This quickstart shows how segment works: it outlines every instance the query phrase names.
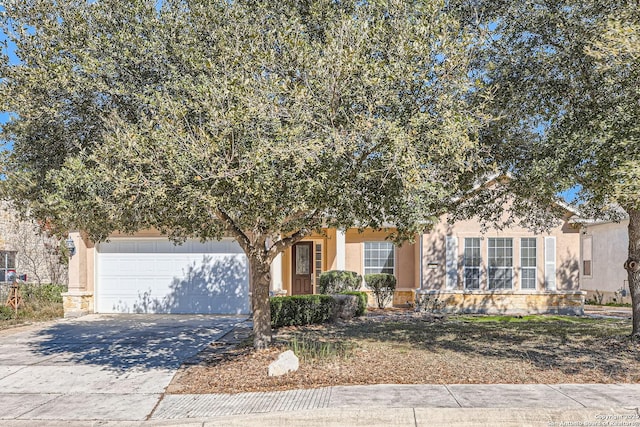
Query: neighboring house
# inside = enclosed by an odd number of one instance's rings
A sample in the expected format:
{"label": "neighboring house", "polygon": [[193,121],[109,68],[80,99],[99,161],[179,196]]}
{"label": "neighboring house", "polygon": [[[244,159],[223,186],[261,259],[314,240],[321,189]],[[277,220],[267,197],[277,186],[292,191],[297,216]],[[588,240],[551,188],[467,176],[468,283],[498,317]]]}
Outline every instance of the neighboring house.
{"label": "neighboring house", "polygon": [[619,222],[611,221],[584,221],[581,236],[581,273],[580,288],[587,293],[586,299],[602,303],[632,303],[629,291],[627,271],[622,267],[628,256],[628,216]]}
{"label": "neighboring house", "polygon": [[[584,293],[579,290],[580,230],[570,219],[575,213],[567,210],[559,225],[545,234],[535,234],[523,228],[513,227],[504,230],[484,229],[477,220],[469,220],[448,224],[444,218],[431,232],[417,237],[414,242],[397,247],[387,240],[390,231],[328,229],[307,238],[288,249],[274,260],[271,270],[272,290],[274,294],[307,294],[316,292],[319,275],[327,270],[351,270],[363,275],[382,272],[396,275],[397,284],[393,305],[406,305],[414,302],[416,295],[432,295],[445,303],[445,308],[450,311],[489,313],[583,313]],[[158,233],[149,231],[131,236],[115,235],[108,242],[95,245],[78,233],[70,233],[78,252],[70,259],[69,291],[65,296],[65,314],[69,316],[90,312],[115,313],[123,312],[198,313],[249,313],[250,307],[248,263],[238,244],[232,240],[201,243],[189,240],[182,246],[176,246]]]}
{"label": "neighboring house", "polygon": [[0,282],[6,282],[10,272],[15,272],[21,276],[26,276],[27,282],[38,283],[50,283],[65,284],[68,278],[67,267],[62,255],[59,241],[47,235],[35,222],[21,220],[15,210],[6,202],[0,202]]}

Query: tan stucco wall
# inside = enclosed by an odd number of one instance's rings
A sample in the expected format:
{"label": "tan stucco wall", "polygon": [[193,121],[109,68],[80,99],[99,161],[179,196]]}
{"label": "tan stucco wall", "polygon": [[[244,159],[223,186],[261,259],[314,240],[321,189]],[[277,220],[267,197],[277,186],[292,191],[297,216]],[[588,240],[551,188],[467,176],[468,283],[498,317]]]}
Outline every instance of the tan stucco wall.
{"label": "tan stucco wall", "polygon": [[515,225],[503,230],[490,227],[485,230],[477,219],[459,221],[449,225],[444,216],[430,233],[423,235],[423,289],[446,289],[446,237],[451,236],[457,238],[457,258],[458,274],[456,289],[463,290],[463,267],[464,239],[468,237],[480,237],[480,241],[482,262],[480,290],[487,290],[487,274],[488,238],[497,237],[513,238],[513,259],[514,277],[513,290],[520,290],[519,272],[520,264],[520,238],[527,237],[535,237],[537,245],[537,291],[545,291],[544,276],[544,236],[552,236],[556,237],[556,282],[557,290],[579,290],[579,249],[580,237],[579,228],[573,226],[566,222],[552,229],[548,233],[536,234],[523,227]]}
{"label": "tan stucco wall", "polygon": [[[627,273],[623,266],[628,254],[628,220],[624,220],[618,223],[613,222],[587,225],[584,228],[581,238],[592,237],[592,276],[581,276],[581,289],[587,292],[587,299],[594,299],[596,290],[604,296],[603,302],[612,302],[614,298],[619,302],[630,302],[629,290],[627,280]],[[624,288],[627,292],[627,298],[622,298],[620,294],[615,293]]]}
{"label": "tan stucco wall", "polygon": [[[386,241],[390,231],[381,230],[379,231],[367,229],[361,232],[357,229],[349,229],[346,233],[346,270],[355,271],[362,275],[364,274],[364,242],[377,241]],[[419,263],[416,263],[417,259],[415,254],[418,249],[416,243],[405,243],[395,248],[395,274],[397,282],[396,286],[399,291],[418,287],[419,281]]]}
{"label": "tan stucco wall", "polygon": [[[314,233],[310,236],[302,240],[302,242],[314,242],[314,259],[313,268],[315,277],[315,259],[315,243],[322,243],[322,271],[327,271],[335,268],[336,260],[335,240],[336,230],[325,230],[325,233]],[[286,291],[287,295],[291,295],[291,275],[292,271],[291,248],[287,248],[282,255],[282,274],[281,278],[282,282],[282,289]],[[314,283],[314,291],[317,285]]]}
{"label": "tan stucco wall", "polygon": [[[390,231],[377,231],[368,229],[361,232],[357,229],[350,229],[345,231],[345,269],[363,275],[364,241],[386,241]],[[395,273],[397,280],[398,291],[414,289],[419,286],[419,245],[406,243],[395,249]],[[314,234],[304,241],[323,242],[323,271],[333,270],[337,269],[336,229],[327,229],[324,234]],[[282,280],[283,288],[290,296],[291,292],[291,249],[289,248],[282,255]]]}
{"label": "tan stucco wall", "polygon": [[77,231],[69,233],[69,237],[73,239],[75,246],[75,254],[70,257],[68,271],[68,292],[62,295],[65,317],[72,317],[94,312],[95,250],[95,245],[86,236]]}

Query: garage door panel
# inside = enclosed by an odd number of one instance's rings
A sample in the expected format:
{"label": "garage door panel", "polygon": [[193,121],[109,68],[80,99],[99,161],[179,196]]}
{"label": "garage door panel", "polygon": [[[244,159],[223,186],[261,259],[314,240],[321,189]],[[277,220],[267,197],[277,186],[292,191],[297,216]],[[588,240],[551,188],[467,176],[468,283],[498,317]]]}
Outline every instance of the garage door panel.
{"label": "garage door panel", "polygon": [[[100,245],[98,249],[97,266],[96,311],[107,313],[217,313],[236,314],[249,312],[248,277],[248,263],[238,244],[232,241],[202,243],[195,241],[189,241],[179,249],[186,252],[170,252],[174,245],[166,241],[148,241],[136,246],[133,242],[116,242]],[[117,251],[130,251],[125,254]]]}

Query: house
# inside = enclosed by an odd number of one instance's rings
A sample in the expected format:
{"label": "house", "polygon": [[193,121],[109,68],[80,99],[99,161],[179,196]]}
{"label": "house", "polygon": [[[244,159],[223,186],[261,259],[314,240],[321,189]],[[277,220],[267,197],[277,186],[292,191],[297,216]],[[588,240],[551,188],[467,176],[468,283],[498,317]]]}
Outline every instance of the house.
{"label": "house", "polygon": [[[545,234],[536,234],[526,229],[513,226],[507,229],[485,229],[478,220],[472,219],[449,224],[444,216],[432,231],[415,237],[415,242],[396,246],[387,240],[390,230],[326,229],[299,242],[276,258],[271,267],[272,293],[293,295],[315,293],[321,272],[332,270],[351,270],[363,275],[382,272],[396,275],[397,285],[393,305],[405,305],[413,303],[417,295],[426,295],[444,302],[447,311],[493,313],[583,313],[584,293],[579,290],[580,228],[570,220],[575,213],[567,210],[559,225]],[[77,232],[70,234],[77,249],[69,264],[69,292],[64,295],[65,314],[69,316],[89,312],[114,313],[126,312],[163,313],[246,313],[250,311],[247,261],[238,244],[231,239],[204,243],[190,239],[183,246],[176,246],[157,232],[147,231],[133,236],[115,235],[106,243],[94,244]]]}
{"label": "house", "polygon": [[581,265],[580,288],[586,292],[586,299],[601,303],[631,303],[627,271],[622,267],[628,256],[628,226],[629,220],[626,213],[620,221],[606,220],[592,220],[584,222],[581,234]]}
{"label": "house", "polygon": [[47,235],[38,224],[33,221],[21,219],[10,203],[2,201],[0,205],[0,283],[5,283],[11,277],[11,273],[15,273],[25,278],[27,282],[38,283],[48,283],[65,284],[67,280],[67,268],[64,255],[61,251],[60,242],[55,238]]}

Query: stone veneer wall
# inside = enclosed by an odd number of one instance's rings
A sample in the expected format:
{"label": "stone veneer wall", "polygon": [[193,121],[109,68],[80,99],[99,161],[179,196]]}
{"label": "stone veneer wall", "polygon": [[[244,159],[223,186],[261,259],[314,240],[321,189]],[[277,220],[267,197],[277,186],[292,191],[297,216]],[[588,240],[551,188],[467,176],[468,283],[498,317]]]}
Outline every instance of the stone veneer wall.
{"label": "stone veneer wall", "polygon": [[60,242],[56,239],[40,233],[40,228],[34,221],[24,221],[19,219],[18,215],[8,202],[0,202],[0,251],[16,251],[16,270],[18,274],[26,274],[28,282],[50,283],[67,284],[67,266],[61,262],[59,251]]}
{"label": "stone veneer wall", "polygon": [[559,314],[584,315],[585,292],[579,291],[556,291],[534,292],[528,293],[509,291],[422,291],[421,293],[427,294],[439,299],[444,305],[444,311],[452,313],[504,314],[510,315],[529,314]]}
{"label": "stone veneer wall", "polygon": [[86,293],[66,293],[62,294],[63,300],[64,318],[77,317],[93,312],[94,302],[94,297],[93,293],[88,292]]}
{"label": "stone veneer wall", "polygon": [[[491,314],[519,315],[526,314],[555,314],[584,315],[585,291],[557,291],[524,293],[512,291],[476,291],[472,292],[466,291],[398,290],[394,293],[393,306],[400,307],[409,307],[414,305],[416,293],[428,295],[439,300],[443,305],[443,311],[450,313]],[[367,291],[369,307],[376,307],[375,298],[371,291]]]}

